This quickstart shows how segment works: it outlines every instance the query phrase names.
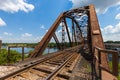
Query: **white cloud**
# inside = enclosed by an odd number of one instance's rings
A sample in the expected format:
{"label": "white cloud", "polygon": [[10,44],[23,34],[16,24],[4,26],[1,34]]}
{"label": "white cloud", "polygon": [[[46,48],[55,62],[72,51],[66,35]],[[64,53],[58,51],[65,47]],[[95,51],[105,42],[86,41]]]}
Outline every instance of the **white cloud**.
{"label": "white cloud", "polygon": [[31,4],[29,4],[25,1],[27,0],[0,0],[0,10],[2,10],[8,12],[14,13],[15,12],[21,11],[28,12],[33,10],[34,8],[35,7]]}
{"label": "white cloud", "polygon": [[3,34],[7,36],[12,36],[13,34],[12,33],[4,32]]}
{"label": "white cloud", "polygon": [[[6,37],[2,38],[2,42],[5,43],[35,43],[39,42],[42,38],[43,37],[35,37],[31,36],[33,37],[26,37],[28,38],[22,37],[11,37],[13,38],[9,37]],[[1,39],[1,38],[0,37],[0,39]]]}
{"label": "white cloud", "polygon": [[66,25],[62,22],[58,25],[62,27],[64,25]]}
{"label": "white cloud", "polygon": [[85,5],[90,1],[86,0],[68,0],[71,1],[73,4],[73,6],[71,7],[75,8],[80,7]]}
{"label": "white cloud", "polygon": [[115,19],[119,19],[120,21],[120,13],[116,15]]}
{"label": "white cloud", "polygon": [[45,27],[46,26],[42,25],[41,24],[40,29],[45,29]]}
{"label": "white cloud", "polygon": [[120,41],[120,34],[103,34],[103,37],[104,41],[112,40],[113,41]]}
{"label": "white cloud", "polygon": [[21,37],[31,37],[32,35],[33,34],[25,33],[21,35],[23,36]]}
{"label": "white cloud", "polygon": [[45,31],[48,32],[48,29]]}
{"label": "white cloud", "polygon": [[105,41],[108,40],[120,40],[120,21],[118,24],[114,26],[110,25],[107,26],[101,29],[102,31],[103,37]]}
{"label": "white cloud", "polygon": [[120,21],[118,24],[113,27],[114,26],[110,25],[107,26],[103,29],[104,33],[109,34],[107,33],[117,34],[115,33],[120,33]]}
{"label": "white cloud", "polygon": [[120,33],[120,21],[118,24],[114,26],[110,25],[107,26],[103,28],[103,32],[106,34],[113,34]]}
{"label": "white cloud", "polygon": [[115,6],[120,5],[120,0],[68,0],[71,1],[73,4],[72,8],[75,8],[87,5],[92,4],[94,4],[98,13],[104,13],[111,7]]}
{"label": "white cloud", "polygon": [[6,26],[6,24],[2,18],[0,18],[0,26]]}

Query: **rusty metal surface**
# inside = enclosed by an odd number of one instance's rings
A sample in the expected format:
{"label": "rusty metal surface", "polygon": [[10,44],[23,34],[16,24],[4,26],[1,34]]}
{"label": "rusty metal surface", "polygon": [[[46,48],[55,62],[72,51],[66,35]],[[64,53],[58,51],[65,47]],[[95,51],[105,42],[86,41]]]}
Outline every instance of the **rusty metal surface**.
{"label": "rusty metal surface", "polygon": [[[92,46],[92,51],[94,46],[95,46],[99,47],[103,49],[105,49],[105,46],[104,45],[102,36],[98,22],[95,10],[93,5],[90,5],[89,9],[90,7],[90,26],[91,30],[90,28],[91,32],[91,40],[92,44],[91,48]],[[109,69],[107,60],[107,56],[104,54],[101,55],[102,59],[102,64],[106,67],[104,68]],[[100,33],[97,35],[93,34],[93,30],[94,32],[95,30],[99,30]]]}
{"label": "rusty metal surface", "polygon": [[[113,50],[110,50],[102,49],[98,47],[94,47],[94,52],[95,50],[97,51],[95,52],[94,53],[95,59],[94,58],[95,62],[94,60],[95,64],[94,62],[96,69],[97,70],[95,70],[97,75],[98,75],[99,78],[103,80],[103,78],[107,78],[105,77],[111,76],[112,79],[115,78],[115,75],[117,78],[118,74],[118,62],[119,64],[118,52]],[[102,59],[101,55],[104,54],[112,54],[112,72],[109,70],[105,68],[103,64],[101,64]],[[98,72],[98,73],[97,74],[97,72]],[[113,76],[113,77],[112,78],[112,76]],[[104,80],[105,80],[106,79],[104,79]]]}
{"label": "rusty metal surface", "polygon": [[55,33],[54,32],[53,37],[56,42],[58,49],[61,50],[61,47],[58,39]]}
{"label": "rusty metal surface", "polygon": [[[89,21],[90,25],[89,31],[90,30],[91,41],[92,53],[93,51],[94,46],[101,47],[99,48],[105,49],[105,47],[103,41],[102,35],[100,30],[100,26],[99,26],[97,17],[94,6],[92,5],[90,5],[89,8],[89,15],[90,21],[89,19],[90,23]],[[102,66],[103,64],[105,68],[109,70],[108,62],[107,55],[103,53],[102,55],[101,53],[102,61],[101,59]],[[95,32],[97,31],[100,33],[98,34],[99,33],[95,34]]]}

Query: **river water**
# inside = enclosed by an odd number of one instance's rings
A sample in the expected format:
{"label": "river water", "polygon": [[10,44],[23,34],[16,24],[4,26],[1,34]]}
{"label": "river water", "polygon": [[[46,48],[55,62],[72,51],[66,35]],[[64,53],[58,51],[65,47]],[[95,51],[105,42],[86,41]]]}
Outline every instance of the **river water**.
{"label": "river water", "polygon": [[[108,57],[109,61],[112,61],[112,54],[109,54]],[[116,48],[117,51],[119,51],[119,57],[120,55],[120,48]],[[119,64],[120,62],[120,57],[119,59]]]}
{"label": "river water", "polygon": [[[46,48],[44,52],[44,54],[50,53],[58,51],[58,49],[56,48]],[[25,54],[30,53],[28,52],[32,50],[33,52],[34,48],[29,48],[25,47],[24,49],[24,53],[27,53]],[[22,53],[22,48],[10,48],[10,50],[15,50],[20,53]],[[7,46],[3,46],[1,47],[7,49]]]}

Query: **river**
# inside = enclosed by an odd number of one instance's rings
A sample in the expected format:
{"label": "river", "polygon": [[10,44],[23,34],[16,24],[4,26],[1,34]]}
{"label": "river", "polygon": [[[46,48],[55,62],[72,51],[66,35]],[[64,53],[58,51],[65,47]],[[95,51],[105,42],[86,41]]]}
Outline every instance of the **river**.
{"label": "river", "polygon": [[[109,54],[108,57],[109,61],[112,61],[112,54]],[[120,55],[120,48],[116,48],[117,51],[119,51],[119,57]],[[119,59],[119,64],[120,62],[120,57]],[[113,50],[114,50],[114,49],[113,48]]]}
{"label": "river", "polygon": [[[56,48],[46,48],[44,52],[44,54],[50,53],[58,51],[58,49]],[[24,49],[24,53],[30,53],[28,52],[32,50],[33,52],[34,48],[29,48],[25,47]],[[16,48],[12,48],[9,50],[15,50],[20,53],[22,53],[22,48],[18,48],[20,47]],[[7,50],[7,46],[2,46],[2,48],[6,48]]]}

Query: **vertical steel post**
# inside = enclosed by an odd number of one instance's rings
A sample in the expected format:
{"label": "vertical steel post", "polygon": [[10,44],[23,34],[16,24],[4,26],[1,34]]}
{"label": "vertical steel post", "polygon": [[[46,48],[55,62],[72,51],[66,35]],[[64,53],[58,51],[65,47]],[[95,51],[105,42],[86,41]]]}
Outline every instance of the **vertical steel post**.
{"label": "vertical steel post", "polygon": [[68,28],[68,26],[65,18],[64,17],[64,22],[66,29],[69,41],[70,45],[70,47],[72,47],[70,35]]}
{"label": "vertical steel post", "polygon": [[9,64],[10,62],[10,47],[8,45],[8,51],[7,60]]}
{"label": "vertical steel post", "polygon": [[24,61],[24,47],[22,47],[22,61]]}
{"label": "vertical steel post", "polygon": [[48,48],[47,46],[48,50],[48,55],[50,51],[49,52],[50,46],[48,42]]}
{"label": "vertical steel post", "polygon": [[118,66],[119,62],[118,53],[114,53],[113,55],[112,53],[112,66],[113,66],[112,70],[114,75],[117,76],[118,76]]}
{"label": "vertical steel post", "polygon": [[0,40],[0,51],[1,53],[2,41],[2,40]]}
{"label": "vertical steel post", "polygon": [[66,48],[65,47],[65,28],[64,21],[62,21],[62,49]]}
{"label": "vertical steel post", "polygon": [[55,33],[54,32],[53,37],[56,43],[59,50],[61,50],[61,47],[58,39]]}
{"label": "vertical steel post", "polygon": [[74,45],[74,23],[72,19],[72,48]]}
{"label": "vertical steel post", "polygon": [[[75,43],[76,44],[76,35],[75,30],[74,21],[72,19],[72,40],[75,41],[74,43],[73,41],[73,47]],[[73,38],[73,36],[74,36],[74,37]]]}
{"label": "vertical steel post", "polygon": [[99,64],[98,62],[99,66],[98,64],[99,72],[99,76],[100,80],[101,80],[101,75],[102,77],[101,70],[101,66],[100,68],[101,60],[101,52],[102,51],[98,50],[98,56]]}

